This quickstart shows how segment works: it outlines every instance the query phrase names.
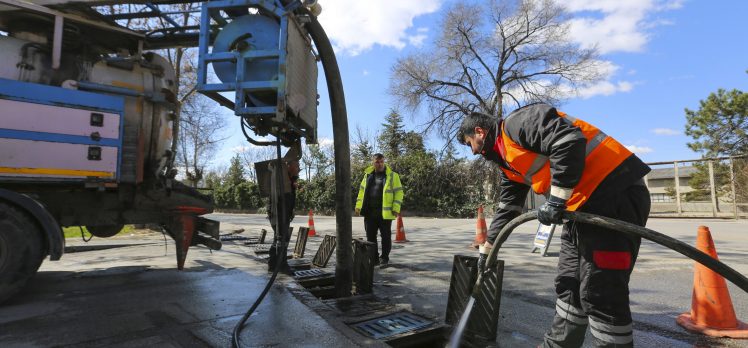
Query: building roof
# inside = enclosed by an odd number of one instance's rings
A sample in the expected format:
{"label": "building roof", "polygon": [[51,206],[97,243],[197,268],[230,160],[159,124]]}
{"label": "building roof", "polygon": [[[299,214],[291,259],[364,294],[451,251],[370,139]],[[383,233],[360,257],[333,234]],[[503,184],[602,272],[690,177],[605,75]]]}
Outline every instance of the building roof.
{"label": "building roof", "polygon": [[[647,180],[666,179],[670,179],[674,178],[674,170],[673,166],[668,168],[653,168],[647,176]],[[678,167],[678,174],[680,178],[690,178],[694,173],[698,171],[697,167],[689,166]]]}

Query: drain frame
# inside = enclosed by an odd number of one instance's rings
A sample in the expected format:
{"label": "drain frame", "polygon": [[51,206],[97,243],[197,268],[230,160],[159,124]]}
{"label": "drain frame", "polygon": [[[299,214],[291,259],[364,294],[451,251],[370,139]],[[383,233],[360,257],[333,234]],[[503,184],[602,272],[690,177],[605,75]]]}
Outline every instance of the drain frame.
{"label": "drain frame", "polygon": [[437,322],[422,317],[406,311],[397,312],[360,322],[349,324],[355,331],[367,337],[379,340],[386,340],[402,334],[413,332],[433,326]]}
{"label": "drain frame", "polygon": [[265,239],[267,234],[267,230],[265,229],[261,229],[260,236],[261,237],[248,237],[248,240],[243,244],[245,245],[265,244]]}

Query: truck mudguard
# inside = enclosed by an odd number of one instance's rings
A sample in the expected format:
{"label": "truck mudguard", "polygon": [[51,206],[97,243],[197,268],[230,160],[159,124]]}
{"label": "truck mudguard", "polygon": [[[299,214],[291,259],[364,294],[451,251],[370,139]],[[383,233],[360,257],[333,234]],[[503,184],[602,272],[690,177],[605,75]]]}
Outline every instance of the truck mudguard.
{"label": "truck mudguard", "polygon": [[50,260],[55,261],[60,259],[63,253],[65,242],[59,225],[52,215],[37,201],[26,195],[0,188],[0,200],[4,200],[19,207],[27,212],[34,220],[38,222],[44,234],[47,250]]}

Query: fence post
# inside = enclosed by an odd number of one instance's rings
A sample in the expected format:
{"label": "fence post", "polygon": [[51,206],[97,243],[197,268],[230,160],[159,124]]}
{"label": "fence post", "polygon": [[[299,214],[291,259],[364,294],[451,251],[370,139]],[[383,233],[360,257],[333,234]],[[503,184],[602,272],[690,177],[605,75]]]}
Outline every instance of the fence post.
{"label": "fence post", "polygon": [[680,186],[679,180],[678,163],[677,161],[676,161],[673,162],[674,168],[674,176],[676,199],[677,212],[678,216],[681,216],[682,214],[681,197],[679,185]]}
{"label": "fence post", "polygon": [[731,188],[733,200],[734,213],[734,217],[736,220],[739,219],[737,201],[736,189],[735,184],[734,163],[734,158],[730,156],[730,174]]}
{"label": "fence post", "polygon": [[713,217],[717,217],[717,205],[716,196],[715,183],[714,176],[713,161],[709,160],[708,163],[709,176],[710,184],[710,191],[712,206]]}

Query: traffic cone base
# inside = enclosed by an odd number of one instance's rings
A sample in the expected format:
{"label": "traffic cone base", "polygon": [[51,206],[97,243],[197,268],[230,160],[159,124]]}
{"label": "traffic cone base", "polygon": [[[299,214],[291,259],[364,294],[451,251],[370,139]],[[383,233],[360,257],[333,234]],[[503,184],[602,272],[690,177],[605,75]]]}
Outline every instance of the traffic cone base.
{"label": "traffic cone base", "polygon": [[[691,311],[680,315],[676,319],[677,323],[688,330],[710,336],[748,339],[748,325],[737,320],[725,279],[707,267],[697,263],[694,267],[694,280]],[[717,260],[718,258],[716,250],[709,229],[704,226],[699,226],[696,244],[697,249]]]}
{"label": "traffic cone base", "polygon": [[406,238],[403,224],[401,215],[398,214],[396,225],[396,237],[394,241],[396,243],[402,243],[409,242]]}
{"label": "traffic cone base", "polygon": [[700,325],[695,322],[690,312],[679,315],[676,319],[676,322],[687,330],[706,335],[716,337],[727,337],[737,339],[748,339],[748,324],[738,321],[736,328],[730,329],[714,328],[704,325]]}

